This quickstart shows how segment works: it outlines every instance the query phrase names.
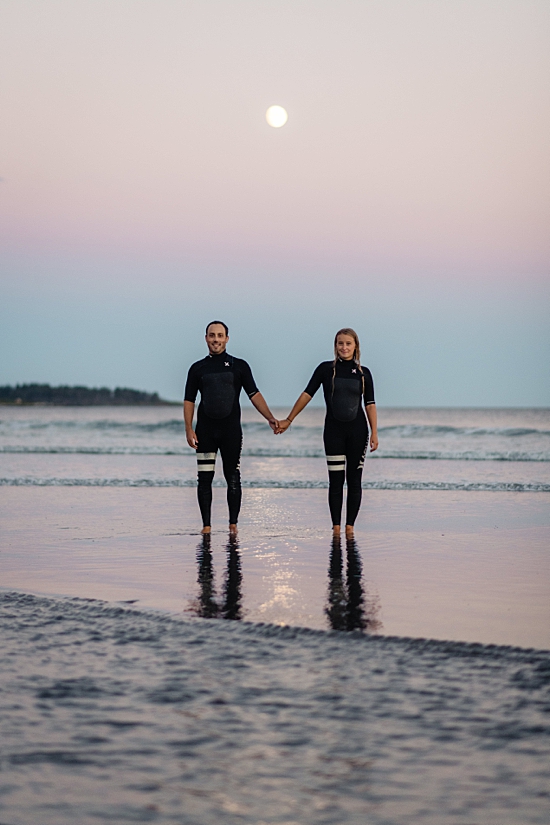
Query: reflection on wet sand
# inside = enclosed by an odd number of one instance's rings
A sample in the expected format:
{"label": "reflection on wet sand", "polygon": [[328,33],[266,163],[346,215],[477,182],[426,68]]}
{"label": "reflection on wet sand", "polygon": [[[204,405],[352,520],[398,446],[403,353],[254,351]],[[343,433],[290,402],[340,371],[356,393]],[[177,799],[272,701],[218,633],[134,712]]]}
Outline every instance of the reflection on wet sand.
{"label": "reflection on wet sand", "polygon": [[[358,630],[370,633],[380,632],[383,624],[378,620],[379,606],[377,597],[368,593],[363,581],[361,557],[355,539],[347,539],[344,546],[340,539],[332,539],[329,561],[329,577],[327,603],[324,609],[331,629],[342,631]],[[202,536],[196,553],[198,594],[187,610],[200,618],[213,619],[241,620],[243,616],[242,591],[242,563],[238,537],[230,533],[225,547],[226,553],[225,575],[221,592],[217,592],[211,535]],[[250,605],[246,613],[250,615]],[[284,610],[281,619],[285,619]]]}
{"label": "reflection on wet sand", "polygon": [[342,544],[340,538],[333,538],[329,560],[329,572],[328,603],[325,609],[331,629],[341,631],[364,630],[368,632],[379,632],[382,626],[376,617],[379,607],[375,600],[368,601],[362,582],[362,563],[355,539],[346,539],[346,580],[343,576],[343,561]]}
{"label": "reflection on wet sand", "polygon": [[226,576],[224,586],[223,619],[231,620],[240,620],[242,617],[242,572],[241,559],[237,536],[231,534],[226,547],[227,559]]}
{"label": "reflection on wet sand", "polygon": [[201,618],[219,618],[239,621],[242,617],[242,571],[238,540],[237,536],[230,535],[226,546],[227,562],[222,601],[218,602],[216,595],[215,578],[210,535],[203,535],[197,549],[197,555],[199,595],[191,610]]}

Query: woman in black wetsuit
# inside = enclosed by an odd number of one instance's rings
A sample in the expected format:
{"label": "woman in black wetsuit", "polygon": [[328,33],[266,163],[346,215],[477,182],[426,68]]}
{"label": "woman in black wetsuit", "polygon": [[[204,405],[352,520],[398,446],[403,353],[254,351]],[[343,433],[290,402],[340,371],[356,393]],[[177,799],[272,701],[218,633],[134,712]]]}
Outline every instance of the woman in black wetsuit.
{"label": "woman in black wetsuit", "polygon": [[321,363],[316,369],[308,385],[296,402],[287,419],[279,422],[278,432],[284,432],[308,403],[322,384],[327,409],[323,437],[329,475],[329,506],[332,519],[334,536],[339,536],[343,501],[344,480],[347,480],[346,536],[353,537],[355,521],[361,504],[361,481],[364,459],[369,441],[369,425],[370,429],[370,448],[372,452],[378,448],[377,419],[372,376],[369,369],[360,365],[360,346],[357,334],[350,327],[337,331],[334,343],[334,360]]}

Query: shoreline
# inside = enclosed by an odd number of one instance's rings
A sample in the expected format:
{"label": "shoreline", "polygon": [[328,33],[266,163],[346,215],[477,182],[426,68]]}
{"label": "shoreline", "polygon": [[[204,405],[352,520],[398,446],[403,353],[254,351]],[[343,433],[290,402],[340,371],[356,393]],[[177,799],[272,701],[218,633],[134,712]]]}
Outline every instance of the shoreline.
{"label": "shoreline", "polygon": [[229,584],[233,589],[235,611],[243,621],[325,630],[362,617],[372,635],[424,638],[541,649],[550,648],[550,561],[547,550],[550,539],[549,507],[543,496],[526,493],[498,493],[372,490],[366,493],[355,536],[356,547],[351,557],[343,540],[340,554],[334,555],[324,489],[281,489],[245,488],[238,540],[233,547],[226,531],[225,490],[214,488],[213,531],[206,553],[202,540],[195,488],[5,487],[2,499],[4,541],[0,556],[2,589],[56,596],[134,603],[141,609],[159,609],[178,616],[224,616]]}
{"label": "shoreline", "polygon": [[[236,620],[235,625],[242,627],[244,632],[257,632],[264,635],[291,639],[308,636],[335,639],[362,639],[369,644],[397,644],[405,646],[411,645],[417,648],[472,653],[478,652],[532,654],[550,655],[550,647],[540,647],[466,641],[451,639],[442,639],[426,636],[411,636],[376,634],[365,632],[358,629],[352,631],[338,630],[327,628],[313,628],[305,626],[243,620]],[[111,601],[104,599],[86,599],[68,594],[50,594],[38,591],[30,591],[7,588],[0,586],[0,597],[7,599],[13,596],[41,600],[51,603],[69,603],[84,607],[95,606],[101,609],[120,611],[129,615],[142,615],[154,618],[162,617],[178,626],[182,624],[204,624],[222,627],[227,626],[228,620],[178,614],[164,608],[142,607],[129,601]]]}

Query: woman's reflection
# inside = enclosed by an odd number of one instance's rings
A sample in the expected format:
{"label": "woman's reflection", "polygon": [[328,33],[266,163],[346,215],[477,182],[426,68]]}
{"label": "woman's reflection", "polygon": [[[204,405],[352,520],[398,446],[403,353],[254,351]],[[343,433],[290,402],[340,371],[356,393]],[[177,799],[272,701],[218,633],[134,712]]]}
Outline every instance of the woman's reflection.
{"label": "woman's reflection", "polygon": [[218,602],[216,595],[215,580],[211,547],[211,534],[206,534],[202,536],[197,549],[197,557],[199,593],[194,612],[202,618],[220,618],[239,621],[242,617],[242,576],[241,561],[237,536],[231,534],[226,545],[227,561],[222,604]]}
{"label": "woman's reflection", "polygon": [[362,580],[362,567],[361,560],[355,538],[346,539],[346,581],[343,577],[343,558],[342,547],[340,538],[334,538],[332,542],[329,564],[328,604],[325,609],[331,628],[335,630],[348,631],[359,629],[372,632],[381,628],[381,623],[375,618],[379,606],[374,602],[365,607],[365,596]]}
{"label": "woman's reflection", "polygon": [[347,610],[345,589],[342,577],[342,557],[341,538],[333,538],[329,561],[329,573],[328,604],[325,610],[328,617],[331,628],[337,630],[346,630],[346,616]]}
{"label": "woman's reflection", "polygon": [[240,620],[242,617],[242,576],[241,559],[239,550],[238,537],[234,534],[230,534],[226,548],[227,556],[227,560],[226,575],[224,589],[224,602],[222,614],[224,619],[235,620]]}

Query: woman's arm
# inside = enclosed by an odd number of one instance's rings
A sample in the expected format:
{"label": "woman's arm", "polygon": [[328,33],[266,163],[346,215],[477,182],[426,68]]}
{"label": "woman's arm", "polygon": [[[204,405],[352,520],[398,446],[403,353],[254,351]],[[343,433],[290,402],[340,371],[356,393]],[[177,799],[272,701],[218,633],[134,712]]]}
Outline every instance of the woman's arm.
{"label": "woman's arm", "polygon": [[281,433],[285,431],[296,417],[307,405],[311,400],[312,396],[303,391],[295,403],[291,411],[286,419],[279,421],[279,426],[276,433]]}
{"label": "woman's arm", "polygon": [[370,448],[371,452],[375,451],[378,447],[379,443],[378,441],[377,424],[377,412],[375,404],[369,404],[365,407],[370,430]]}

